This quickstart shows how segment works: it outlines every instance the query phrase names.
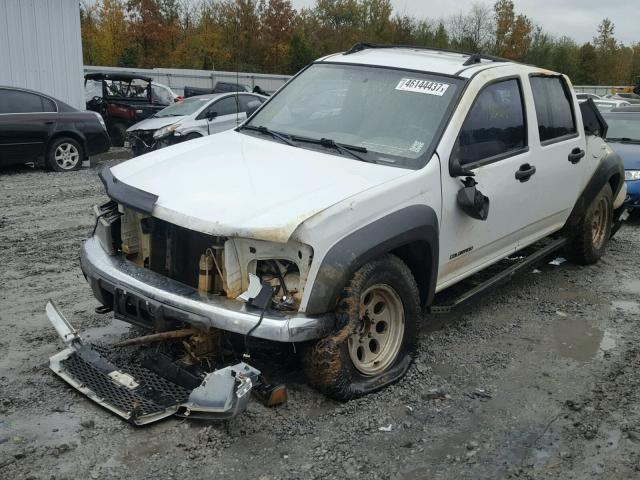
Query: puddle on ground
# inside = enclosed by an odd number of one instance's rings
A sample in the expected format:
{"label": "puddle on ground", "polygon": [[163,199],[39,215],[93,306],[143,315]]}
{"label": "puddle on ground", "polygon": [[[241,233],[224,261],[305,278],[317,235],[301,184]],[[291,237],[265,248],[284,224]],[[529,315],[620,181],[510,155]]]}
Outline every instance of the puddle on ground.
{"label": "puddle on ground", "polygon": [[124,334],[128,333],[131,327],[129,323],[115,319],[113,319],[110,323],[104,326],[85,329],[78,332],[82,339],[86,341],[98,341],[96,340],[108,341],[119,340]]}
{"label": "puddle on ground", "polygon": [[601,358],[603,354],[615,348],[616,344],[616,339],[610,332],[601,330],[588,324],[584,319],[562,318],[554,324],[553,330],[554,342],[556,349],[562,356],[573,359],[580,362],[586,362],[597,357]]}

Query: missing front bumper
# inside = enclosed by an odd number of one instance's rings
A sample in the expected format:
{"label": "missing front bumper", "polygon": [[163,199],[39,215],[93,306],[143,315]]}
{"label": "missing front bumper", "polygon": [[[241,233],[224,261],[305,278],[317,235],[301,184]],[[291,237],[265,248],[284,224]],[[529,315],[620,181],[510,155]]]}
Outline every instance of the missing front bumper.
{"label": "missing front bumper", "polygon": [[106,409],[135,425],[145,425],[176,414],[187,417],[214,420],[227,419],[237,416],[246,410],[252,388],[259,382],[260,371],[242,362],[216,370],[201,379],[192,376],[176,374],[175,369],[167,369],[167,375],[163,375],[157,361],[128,362],[124,365],[116,365],[109,357],[110,350],[83,343],[80,337],[53,303],[49,302],[46,308],[47,316],[68,348],[50,358],[50,368],[70,385]]}

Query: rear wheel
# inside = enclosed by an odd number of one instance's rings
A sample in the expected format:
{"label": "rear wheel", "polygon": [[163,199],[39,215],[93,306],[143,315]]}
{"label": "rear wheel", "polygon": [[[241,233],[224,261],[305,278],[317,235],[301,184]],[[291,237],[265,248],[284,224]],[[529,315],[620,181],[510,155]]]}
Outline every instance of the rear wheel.
{"label": "rear wheel", "polygon": [[601,258],[604,253],[611,234],[613,212],[612,208],[613,204],[613,194],[610,185],[607,183],[598,194],[586,210],[584,215],[576,227],[572,238],[570,247],[572,259],[576,262],[584,265],[596,263]]}
{"label": "rear wheel", "polygon": [[368,263],[355,273],[343,293],[336,312],[337,328],[331,335],[320,340],[306,351],[303,360],[305,372],[311,383],[320,391],[339,400],[348,400],[376,391],[402,378],[410,366],[417,344],[420,315],[420,303],[417,285],[410,270],[399,258],[392,255],[387,255]]}
{"label": "rear wheel", "polygon": [[60,172],[77,170],[81,167],[84,157],[84,153],[80,143],[71,138],[63,137],[53,141],[49,147],[47,162],[49,166],[52,170]]}

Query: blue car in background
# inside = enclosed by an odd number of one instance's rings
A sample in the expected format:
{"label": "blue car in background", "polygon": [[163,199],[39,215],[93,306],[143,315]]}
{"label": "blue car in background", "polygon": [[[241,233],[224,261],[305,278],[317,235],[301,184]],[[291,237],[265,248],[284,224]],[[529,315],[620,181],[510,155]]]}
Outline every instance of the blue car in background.
{"label": "blue car in background", "polygon": [[629,106],[625,107],[615,108],[608,112],[603,112],[602,115],[608,125],[608,130],[606,140],[614,151],[623,159],[625,171],[625,178],[627,186],[627,196],[625,202],[626,206],[633,209],[640,209],[640,106]]}

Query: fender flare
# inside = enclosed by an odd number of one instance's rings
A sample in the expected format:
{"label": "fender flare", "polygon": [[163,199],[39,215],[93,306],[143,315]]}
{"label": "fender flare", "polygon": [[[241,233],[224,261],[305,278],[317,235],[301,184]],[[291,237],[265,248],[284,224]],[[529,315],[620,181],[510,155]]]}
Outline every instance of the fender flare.
{"label": "fender flare", "polygon": [[427,304],[431,303],[435,291],[438,269],[439,237],[439,223],[435,211],[427,205],[412,205],[393,212],[351,233],[333,245],[323,259],[317,273],[305,311],[309,315],[322,314],[333,310],[342,290],[352,276],[358,269],[371,260],[384,254],[417,241],[424,242],[429,246],[430,268],[428,274],[428,291],[425,296]]}
{"label": "fender flare", "polygon": [[602,160],[576,202],[565,224],[564,229],[570,234],[572,229],[577,225],[587,209],[604,186],[608,182],[617,175],[618,180],[616,185],[612,185],[613,197],[615,199],[624,183],[624,168],[622,160],[617,153],[610,151]]}

